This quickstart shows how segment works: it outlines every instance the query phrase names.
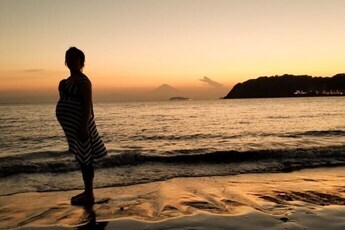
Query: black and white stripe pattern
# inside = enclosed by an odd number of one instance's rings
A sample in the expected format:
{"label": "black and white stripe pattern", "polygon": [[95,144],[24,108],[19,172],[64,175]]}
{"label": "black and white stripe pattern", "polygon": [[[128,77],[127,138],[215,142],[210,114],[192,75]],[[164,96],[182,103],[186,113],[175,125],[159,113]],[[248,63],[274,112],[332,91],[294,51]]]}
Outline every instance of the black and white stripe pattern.
{"label": "black and white stripe pattern", "polygon": [[56,115],[58,120],[62,127],[67,139],[70,151],[75,154],[76,158],[81,164],[88,165],[92,163],[93,159],[98,159],[103,157],[108,153],[98,133],[95,122],[94,118],[93,109],[88,123],[89,133],[89,137],[85,140],[81,140],[78,133],[80,129],[82,117],[82,109],[81,99],[79,93],[78,85],[82,82],[87,81],[90,85],[91,83],[85,75],[74,82],[72,82],[68,79],[66,80],[66,84],[64,88],[60,93],[60,99],[56,107]]}

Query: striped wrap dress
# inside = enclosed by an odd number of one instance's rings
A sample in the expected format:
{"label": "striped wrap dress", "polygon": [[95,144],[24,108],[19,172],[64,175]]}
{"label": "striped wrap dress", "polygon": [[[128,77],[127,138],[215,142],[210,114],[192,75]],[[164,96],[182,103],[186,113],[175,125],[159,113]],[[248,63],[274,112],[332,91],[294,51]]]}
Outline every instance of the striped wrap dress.
{"label": "striped wrap dress", "polygon": [[66,136],[68,143],[69,151],[75,154],[75,156],[78,162],[83,165],[91,165],[94,159],[99,159],[107,155],[107,151],[101,138],[100,137],[95,124],[93,109],[91,105],[91,114],[88,123],[89,137],[85,140],[81,140],[79,132],[81,126],[83,106],[82,105],[81,95],[79,91],[80,84],[84,82],[91,84],[90,80],[84,75],[72,82],[69,76],[69,78],[65,80],[65,86],[59,89],[60,97],[56,107],[56,116]]}

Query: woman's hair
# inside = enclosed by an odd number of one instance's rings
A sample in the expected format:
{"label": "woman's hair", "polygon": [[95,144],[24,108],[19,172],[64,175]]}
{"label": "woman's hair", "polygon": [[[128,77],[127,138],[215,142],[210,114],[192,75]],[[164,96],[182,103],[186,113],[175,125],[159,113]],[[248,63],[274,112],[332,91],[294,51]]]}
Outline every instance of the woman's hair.
{"label": "woman's hair", "polygon": [[81,64],[82,67],[84,67],[85,57],[84,53],[80,50],[75,47],[71,47],[66,51],[65,58],[65,64],[67,64],[66,59],[67,61],[67,56],[73,54],[79,57]]}

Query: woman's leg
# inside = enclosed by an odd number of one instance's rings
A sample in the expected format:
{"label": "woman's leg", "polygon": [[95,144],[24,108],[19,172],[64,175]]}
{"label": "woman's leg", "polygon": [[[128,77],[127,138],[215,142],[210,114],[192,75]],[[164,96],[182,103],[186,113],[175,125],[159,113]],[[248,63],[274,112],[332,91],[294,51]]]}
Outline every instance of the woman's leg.
{"label": "woman's leg", "polygon": [[85,192],[85,196],[86,196],[91,199],[94,199],[93,188],[93,187],[94,169],[92,163],[88,165],[81,164],[81,168],[83,180],[84,182]]}
{"label": "woman's leg", "polygon": [[72,197],[71,200],[72,205],[89,205],[94,203],[93,184],[94,173],[94,169],[92,163],[90,165],[86,165],[79,162],[81,168],[85,191],[82,193]]}

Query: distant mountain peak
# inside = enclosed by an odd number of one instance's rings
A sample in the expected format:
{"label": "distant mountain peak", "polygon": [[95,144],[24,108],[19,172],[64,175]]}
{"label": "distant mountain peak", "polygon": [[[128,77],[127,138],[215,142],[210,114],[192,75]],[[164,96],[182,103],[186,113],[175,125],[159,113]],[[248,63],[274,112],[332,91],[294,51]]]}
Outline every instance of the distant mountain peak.
{"label": "distant mountain peak", "polygon": [[152,91],[152,92],[159,93],[174,93],[178,92],[178,90],[171,86],[167,84],[163,84],[161,85],[157,88]]}
{"label": "distant mountain peak", "polygon": [[171,86],[167,84],[163,84],[158,87],[154,89],[148,93],[149,97],[150,97],[153,99],[164,100],[168,100],[170,97],[179,96],[180,91]]}
{"label": "distant mountain peak", "polygon": [[175,88],[167,84],[163,84],[161,85],[157,88],[154,90],[163,89],[176,90]]}

